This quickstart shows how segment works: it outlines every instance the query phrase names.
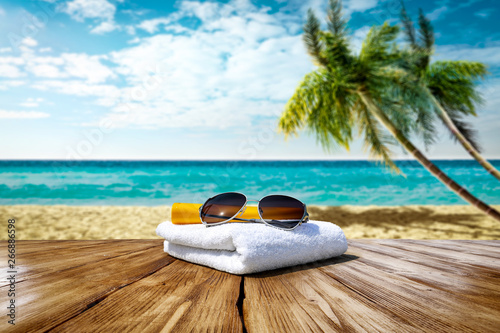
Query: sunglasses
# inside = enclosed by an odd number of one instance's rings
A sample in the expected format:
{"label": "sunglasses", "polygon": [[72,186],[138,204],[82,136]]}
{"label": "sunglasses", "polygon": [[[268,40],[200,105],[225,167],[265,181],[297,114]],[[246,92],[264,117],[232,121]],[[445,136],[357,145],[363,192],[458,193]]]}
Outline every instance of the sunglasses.
{"label": "sunglasses", "polygon": [[[244,194],[233,192],[227,192],[215,196],[208,199],[199,209],[201,222],[208,227],[209,226],[219,225],[231,221],[243,221],[261,223],[283,230],[293,230],[301,224],[307,222],[309,216],[305,204],[295,198],[283,195],[270,195],[266,196],[260,200],[248,200]],[[258,212],[260,219],[245,219],[236,217],[244,213],[248,201],[253,201],[258,202]]]}

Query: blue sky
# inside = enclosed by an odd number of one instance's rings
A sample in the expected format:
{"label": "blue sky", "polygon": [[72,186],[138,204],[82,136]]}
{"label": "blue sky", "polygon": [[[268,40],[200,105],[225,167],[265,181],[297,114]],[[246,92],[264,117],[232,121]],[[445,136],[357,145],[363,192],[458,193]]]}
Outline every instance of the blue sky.
{"label": "blue sky", "polygon": [[[301,78],[314,68],[302,46],[301,29],[307,9],[311,7],[323,18],[327,1],[177,1],[75,0],[65,1],[20,0],[0,2],[0,132],[0,159],[342,159],[368,159],[359,140],[355,141],[350,152],[339,150],[326,153],[307,132],[286,141],[276,130],[276,120]],[[481,61],[489,66],[491,74],[479,87],[487,103],[479,109],[479,117],[471,120],[479,133],[485,157],[500,158],[500,32],[498,28],[500,4],[494,0],[406,0],[408,13],[415,19],[420,6],[432,21],[436,34],[436,59],[461,59]],[[359,49],[362,40],[371,26],[387,21],[397,25],[400,9],[399,0],[343,0],[355,49]],[[468,158],[462,147],[451,142],[445,129],[441,128],[439,141],[426,152],[432,158]],[[400,148],[394,147],[395,158],[407,158]]]}

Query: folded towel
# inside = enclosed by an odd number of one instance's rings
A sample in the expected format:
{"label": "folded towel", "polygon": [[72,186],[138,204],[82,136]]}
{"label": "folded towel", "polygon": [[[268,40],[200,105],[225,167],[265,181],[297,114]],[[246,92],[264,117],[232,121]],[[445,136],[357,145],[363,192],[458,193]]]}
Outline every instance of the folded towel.
{"label": "folded towel", "polygon": [[184,225],[175,225],[168,221],[160,224],[156,230],[157,235],[165,238],[164,251],[174,257],[234,274],[247,274],[306,263],[341,255],[347,250],[347,242],[344,233],[337,225],[328,222],[312,221],[303,224],[292,231],[283,231],[258,223],[229,223],[207,228],[202,224]]}

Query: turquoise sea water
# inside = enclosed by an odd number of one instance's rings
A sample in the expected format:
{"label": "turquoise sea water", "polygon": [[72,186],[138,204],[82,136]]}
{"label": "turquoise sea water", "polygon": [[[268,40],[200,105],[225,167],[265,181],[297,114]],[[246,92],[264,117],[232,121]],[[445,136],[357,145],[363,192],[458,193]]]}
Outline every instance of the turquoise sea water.
{"label": "turquoise sea water", "polygon": [[[398,161],[407,178],[395,175],[376,163],[363,161],[149,161],[0,161],[0,204],[5,205],[17,204],[114,205],[169,205],[175,202],[202,202],[208,197],[221,192],[236,191],[244,193],[251,199],[259,199],[268,194],[288,194],[296,197],[307,204],[330,205],[396,205],[419,204],[449,205],[466,203],[438,181],[415,161]],[[442,170],[475,195],[489,204],[500,204],[500,183],[474,161],[434,161]],[[500,160],[491,162],[500,169]]]}

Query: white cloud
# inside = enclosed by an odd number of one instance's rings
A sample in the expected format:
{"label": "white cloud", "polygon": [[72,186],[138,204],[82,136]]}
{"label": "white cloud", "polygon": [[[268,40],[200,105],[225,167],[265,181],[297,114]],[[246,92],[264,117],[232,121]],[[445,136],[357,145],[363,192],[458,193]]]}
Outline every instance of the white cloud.
{"label": "white cloud", "polygon": [[52,48],[48,47],[43,47],[45,48],[41,48],[40,47],[39,52],[42,53],[52,52]]}
{"label": "white cloud", "polygon": [[25,102],[20,103],[20,106],[27,107],[38,107],[41,102],[43,102],[44,99],[42,98],[30,98],[32,97],[28,98],[27,99]]}
{"label": "white cloud", "polygon": [[59,65],[63,65],[64,63],[64,59],[59,56],[39,56],[37,57],[31,58],[27,61],[34,63],[35,64],[46,64]]}
{"label": "white cloud", "polygon": [[[228,4],[212,3],[184,2],[180,5],[183,16],[195,16],[203,22],[196,31],[182,27],[184,35],[160,34],[138,40],[138,45],[112,53],[109,59],[117,64],[116,72],[126,77],[129,86],[121,90],[121,100],[106,117],[112,119],[117,126],[173,127],[211,126],[221,128],[251,122],[255,117],[274,116],[280,113],[285,102],[291,95],[302,76],[313,68],[303,47],[301,36],[290,35],[287,29],[292,19],[284,15],[270,15],[267,8],[257,8],[247,1],[233,1]],[[166,29],[176,25],[181,16],[144,21],[139,25],[141,29],[152,32],[156,31],[160,25],[166,25]],[[144,82],[149,83],[150,90],[144,86]]]}
{"label": "white cloud", "polygon": [[0,56],[0,77],[16,78],[26,76],[26,72],[32,74],[37,77],[50,78],[78,78],[92,84],[104,82],[109,79],[115,78],[116,76],[112,69],[102,63],[107,56],[99,55],[88,55],[84,53],[64,53],[58,56],[46,56],[42,54],[52,50],[49,48],[42,48],[37,51],[34,47],[38,45],[37,41],[30,37],[22,39],[22,44],[18,49],[22,52],[17,56]]}
{"label": "white cloud", "polygon": [[115,5],[105,0],[74,0],[66,3],[64,7],[62,7],[62,11],[66,13],[76,20],[81,22],[88,18],[93,19],[100,19],[109,21],[113,19],[116,9]]}
{"label": "white cloud", "polygon": [[128,41],[127,40],[127,44],[136,44],[140,42],[141,40],[141,38],[137,37],[136,37],[132,39]]}
{"label": "white cloud", "polygon": [[363,12],[373,8],[377,6],[378,4],[378,0],[344,0],[343,3],[344,8],[347,15],[351,14],[353,12]]}
{"label": "white cloud", "polygon": [[474,15],[483,18],[487,18],[496,10],[492,9],[483,9],[485,10],[481,10],[474,13]]}
{"label": "white cloud", "polygon": [[483,0],[456,1],[445,0],[437,3],[437,5],[442,5],[430,13],[426,15],[431,21],[442,19],[446,16],[460,9],[469,7],[474,4]]}
{"label": "white cloud", "polygon": [[5,48],[0,48],[0,53],[8,53],[12,52],[12,48],[10,47],[3,47]]}
{"label": "white cloud", "polygon": [[134,26],[130,25],[124,27],[125,32],[130,35],[134,35],[136,34],[136,30]]}
{"label": "white cloud", "polygon": [[[84,53],[64,53],[59,56],[40,56],[31,54],[23,58],[16,58],[12,57],[11,63],[14,59],[21,62],[21,64],[26,63],[25,67],[27,71],[38,77],[51,78],[79,78],[84,80],[89,83],[101,83],[116,76],[110,68],[102,64],[101,61],[106,56],[91,56]],[[9,57],[0,58],[0,65],[3,59],[8,59]]]}
{"label": "white cloud", "polygon": [[31,37],[25,37],[21,42],[21,44],[26,46],[29,47],[34,47],[38,45],[38,42],[34,39]]}
{"label": "white cloud", "polygon": [[93,28],[90,32],[91,33],[97,34],[101,34],[113,31],[119,28],[119,26],[113,21],[106,21],[99,24],[99,25]]}
{"label": "white cloud", "polygon": [[478,61],[483,62],[489,65],[496,66],[500,66],[500,45],[493,45],[482,48],[477,48],[466,45],[436,45],[436,54],[435,59],[438,60],[442,59],[453,60],[463,60]]}
{"label": "white cloud", "polygon": [[116,87],[111,85],[97,84],[92,84],[77,80],[69,80],[65,81],[59,80],[44,80],[32,84],[32,88],[44,91],[54,91],[60,93],[77,96],[106,98],[110,98],[118,100],[120,96],[120,90]]}
{"label": "white cloud", "polygon": [[45,118],[50,117],[50,114],[44,112],[34,111],[16,111],[0,110],[0,119],[34,119]]}
{"label": "white cloud", "polygon": [[146,20],[142,21],[138,26],[137,24],[137,28],[144,30],[151,34],[157,32],[160,25],[166,25],[170,24],[172,20],[169,18],[165,17],[163,18],[158,18]]}
{"label": "white cloud", "polygon": [[63,78],[68,76],[60,70],[59,67],[53,66],[55,65],[43,64],[38,64],[36,65],[32,65],[29,67],[29,71],[35,75],[35,76],[49,78]]}
{"label": "white cloud", "polygon": [[98,25],[93,27],[89,32],[96,34],[102,34],[119,29],[119,26],[114,21],[114,17],[116,10],[116,6],[108,1],[106,0],[74,0],[60,6],[59,5],[59,10],[68,14],[76,21],[82,22],[86,19],[90,19],[96,21],[101,21]]}
{"label": "white cloud", "polygon": [[86,54],[66,53],[61,55],[61,58],[65,61],[64,72],[69,76],[85,79],[90,83],[100,83],[105,81],[109,78],[115,77],[115,75],[111,69],[100,62],[101,56],[90,56]]}
{"label": "white cloud", "polygon": [[25,84],[25,82],[24,81],[16,80],[4,80],[0,81],[0,90],[7,90],[13,87],[17,87]]}
{"label": "white cloud", "polygon": [[433,21],[439,19],[439,17],[443,14],[448,11],[448,7],[447,6],[443,6],[434,10],[425,16],[430,20]]}
{"label": "white cloud", "polygon": [[[169,16],[143,21],[134,27],[153,33],[164,30],[159,34],[144,38],[134,38],[131,46],[107,55],[94,55],[67,53],[52,57],[44,56],[28,48],[22,59],[23,63],[15,64],[6,61],[5,65],[18,66],[38,77],[52,80],[34,81],[31,88],[76,96],[93,98],[97,104],[109,108],[110,112],[102,117],[109,117],[119,126],[164,127],[181,127],[204,126],[222,128],[246,123],[251,124],[260,119],[278,115],[304,74],[312,70],[313,66],[304,49],[301,37],[297,32],[303,19],[295,14],[283,12],[270,14],[270,8],[254,6],[250,1],[232,1],[228,3],[184,1],[179,4],[179,11]],[[98,16],[82,9],[79,18],[91,18],[104,20],[95,29],[113,22],[110,14]],[[182,25],[184,17],[197,17],[201,23],[195,30]],[[377,2],[365,1],[361,3],[349,3],[352,10],[368,10]],[[125,84],[119,87],[105,82],[119,76],[124,79]],[[368,28],[364,27],[355,33],[360,39]],[[82,7],[82,1],[73,1]]]}
{"label": "white cloud", "polygon": [[0,62],[0,77],[17,78],[21,77],[27,75],[21,71],[18,67],[10,64],[1,64]]}
{"label": "white cloud", "polygon": [[227,5],[222,4],[214,2],[183,1],[181,4],[181,13],[190,14],[197,17],[203,21],[215,19],[219,15],[223,16],[227,16],[229,11],[236,10],[237,5],[241,5],[244,4],[247,9],[252,9],[253,6],[248,2],[243,0],[244,1],[233,1]]}
{"label": "white cloud", "polygon": [[0,8],[0,16],[5,16],[6,14],[5,10],[1,7]]}
{"label": "white cloud", "polygon": [[0,57],[0,64],[8,64],[21,65],[25,63],[24,59],[20,57],[6,56],[8,57]]}
{"label": "white cloud", "polygon": [[179,24],[171,24],[164,27],[165,32],[166,31],[169,32],[178,33],[176,34],[183,33],[191,31],[189,29],[184,27]]}
{"label": "white cloud", "polygon": [[146,14],[151,11],[146,9],[143,9],[139,10],[121,10],[122,13],[127,14],[133,17],[136,17],[141,16]]}

